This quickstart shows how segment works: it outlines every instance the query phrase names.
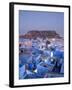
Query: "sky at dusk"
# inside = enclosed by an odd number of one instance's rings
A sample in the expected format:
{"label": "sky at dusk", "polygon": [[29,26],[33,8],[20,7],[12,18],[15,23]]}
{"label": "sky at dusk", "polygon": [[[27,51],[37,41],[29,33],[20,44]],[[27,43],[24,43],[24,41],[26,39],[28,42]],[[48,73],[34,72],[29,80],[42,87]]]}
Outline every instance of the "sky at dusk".
{"label": "sky at dusk", "polygon": [[52,12],[38,11],[32,11],[20,10],[19,13],[19,32],[20,34],[24,34],[28,32],[29,31],[33,31],[31,30],[35,31],[33,30],[37,31],[35,30],[41,31],[45,31],[43,30],[48,31],[46,30],[51,31],[49,30],[55,31],[63,37],[64,35],[64,13],[62,12]]}

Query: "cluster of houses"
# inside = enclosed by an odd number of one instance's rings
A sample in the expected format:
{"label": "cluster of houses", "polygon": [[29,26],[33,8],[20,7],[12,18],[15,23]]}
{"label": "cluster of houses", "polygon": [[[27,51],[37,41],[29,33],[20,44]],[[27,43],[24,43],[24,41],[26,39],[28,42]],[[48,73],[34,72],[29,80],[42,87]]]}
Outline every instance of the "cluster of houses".
{"label": "cluster of houses", "polygon": [[[21,50],[21,51],[19,51],[21,53],[21,52],[23,48],[31,48],[32,47],[42,50],[49,49],[50,47],[57,47],[60,48],[60,50],[63,50],[64,49],[64,40],[63,39],[57,39],[57,38],[46,38],[46,39],[38,38],[34,40],[34,39],[28,39],[21,42],[19,42],[19,47],[20,49],[19,50]],[[22,48],[22,49],[21,49]]]}
{"label": "cluster of houses", "polygon": [[19,72],[19,78],[21,79],[36,78],[41,78],[56,77],[63,77],[64,75],[64,41],[63,39],[53,38],[47,38],[45,39],[39,38],[35,39],[24,39],[24,41],[20,42],[19,45],[19,59],[20,63]]}

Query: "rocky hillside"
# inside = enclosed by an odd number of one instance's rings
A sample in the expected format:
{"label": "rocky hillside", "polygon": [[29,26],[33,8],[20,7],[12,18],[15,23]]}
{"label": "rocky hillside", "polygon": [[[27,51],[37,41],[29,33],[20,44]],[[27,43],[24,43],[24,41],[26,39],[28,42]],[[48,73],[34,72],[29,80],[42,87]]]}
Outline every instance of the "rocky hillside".
{"label": "rocky hillside", "polygon": [[43,30],[45,31],[30,31],[24,35],[20,35],[20,38],[30,39],[34,38],[32,39],[36,39],[37,37],[45,39],[46,38],[61,38],[59,34],[56,33],[56,31],[47,31]]}

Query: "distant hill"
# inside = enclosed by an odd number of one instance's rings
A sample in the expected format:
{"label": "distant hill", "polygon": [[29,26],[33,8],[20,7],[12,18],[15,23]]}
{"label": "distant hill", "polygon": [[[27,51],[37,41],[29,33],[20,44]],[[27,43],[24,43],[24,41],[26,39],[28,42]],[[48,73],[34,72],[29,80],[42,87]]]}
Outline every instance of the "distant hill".
{"label": "distant hill", "polygon": [[30,31],[25,34],[26,35],[22,35],[18,36],[21,38],[30,39],[36,39],[37,37],[45,39],[46,38],[61,38],[59,34],[57,33],[55,32],[57,31],[46,31],[48,30],[44,31],[46,30],[42,31],[37,31],[39,30],[35,31]]}

